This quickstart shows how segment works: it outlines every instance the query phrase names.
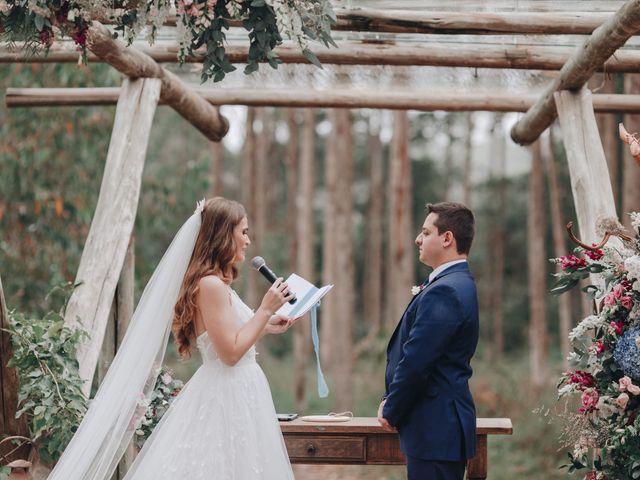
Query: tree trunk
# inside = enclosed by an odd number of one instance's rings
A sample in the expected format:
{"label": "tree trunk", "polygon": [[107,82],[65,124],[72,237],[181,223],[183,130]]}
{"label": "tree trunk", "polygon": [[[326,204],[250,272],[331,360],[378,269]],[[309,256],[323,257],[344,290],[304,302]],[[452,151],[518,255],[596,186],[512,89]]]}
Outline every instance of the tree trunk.
{"label": "tree trunk", "polygon": [[[332,129],[325,143],[324,186],[324,196],[322,272],[322,283],[326,285],[331,283],[335,285],[336,277],[338,273],[336,265],[337,243],[337,224],[336,220],[337,204],[341,201],[338,197],[338,184],[340,173],[339,155],[338,148],[338,126],[336,110],[327,110],[327,118],[331,124]],[[326,370],[332,372],[334,360],[333,353],[334,340],[336,333],[337,299],[335,295],[328,295],[323,301],[321,310],[322,326],[320,355]]]}
{"label": "tree trunk", "polygon": [[333,281],[335,287],[332,293],[336,300],[334,314],[331,340],[333,349],[333,375],[335,379],[335,408],[340,411],[353,409],[353,394],[352,329],[355,310],[354,288],[355,280],[355,269],[353,255],[353,209],[352,190],[354,162],[353,163],[352,126],[350,111],[345,109],[334,110],[335,128],[334,142],[337,146],[336,155],[339,168],[336,185],[334,210],[335,214],[335,277]]}
{"label": "tree trunk", "polygon": [[364,269],[364,315],[368,330],[375,336],[382,326],[382,286],[383,232],[384,198],[379,193],[384,191],[383,150],[380,135],[379,117],[376,113],[376,117],[371,120],[367,146],[369,163],[369,202],[367,215],[366,258]]}
{"label": "tree trunk", "polygon": [[540,146],[540,142],[536,141],[531,147],[532,155],[532,167],[529,182],[528,216],[527,220],[529,300],[529,333],[531,380],[534,387],[541,388],[545,384],[548,374],[547,356],[548,352],[547,342],[546,297],[547,293],[545,280],[546,276],[545,235],[544,228],[540,227],[544,225],[544,177]]}
{"label": "tree trunk", "polygon": [[455,122],[453,113],[449,112],[446,117],[446,128],[449,141],[445,150],[444,167],[444,199],[446,200],[450,199],[450,192],[451,188],[453,171],[454,171],[453,165],[454,135],[453,137],[452,127]]}
{"label": "tree trunk", "polygon": [[[285,157],[287,194],[287,237],[289,241],[288,267],[291,272],[298,272],[299,261],[298,257],[300,240],[297,227],[298,223],[304,221],[299,210],[300,204],[298,197],[298,146],[299,130],[297,122],[295,109],[287,109],[286,114],[289,136]],[[297,411],[302,411],[304,407],[306,354],[305,345],[308,340],[299,324],[293,332],[294,380],[294,399]],[[309,277],[303,276],[313,282]],[[302,323],[307,323],[305,318]]]}
{"label": "tree trunk", "polygon": [[[623,168],[622,203],[621,220],[629,230],[631,226],[630,218],[628,213],[636,211],[640,211],[640,165],[630,154],[629,148],[623,147]],[[636,74],[627,74],[625,77],[625,93],[640,93],[640,76]],[[625,115],[624,122],[626,129],[632,133],[640,132],[640,115]]]}
{"label": "tree trunk", "polygon": [[[12,355],[10,334],[0,330],[0,433],[15,436],[30,437],[24,415],[17,420],[15,416],[18,405],[19,377],[15,368],[9,368],[7,364]],[[2,281],[0,277],[0,328],[9,328],[9,319],[2,287]],[[14,460],[27,458],[29,453],[29,446],[25,445],[3,460],[2,465]],[[9,442],[5,442],[0,447],[0,455],[7,455],[16,446]]]}
{"label": "tree trunk", "polygon": [[[298,187],[289,193],[296,191],[297,219],[295,226],[295,236],[298,242],[297,265],[296,271],[303,277],[315,284],[313,259],[314,255],[314,214],[313,205],[315,176],[314,172],[315,148],[315,111],[307,108],[304,112],[304,119],[300,154]],[[309,313],[307,316],[299,321],[295,328],[294,335],[294,352],[296,376],[294,381],[295,385],[295,403],[297,411],[303,411],[305,404],[305,372],[306,360],[311,350],[311,327]]]}
{"label": "tree trunk", "polygon": [[494,347],[492,351],[495,352],[497,358],[501,358],[504,352],[504,281],[506,230],[506,183],[505,179],[506,169],[506,146],[502,124],[503,114],[496,114],[493,129],[493,143],[495,150],[494,160],[495,164],[493,187],[494,193],[491,197],[495,199],[494,225],[491,231],[491,252],[493,273],[491,277],[492,292],[490,296],[492,307]]}
{"label": "tree trunk", "polygon": [[[618,155],[620,142],[618,132],[618,123],[617,114],[611,113],[597,113],[596,119],[609,171],[614,199],[619,198],[617,177],[618,179],[619,160]],[[616,94],[616,85],[615,78],[609,74],[601,74],[599,73],[594,75],[590,81],[591,89],[593,93],[612,94]]]}
{"label": "tree trunk", "polygon": [[394,114],[394,131],[391,146],[389,169],[390,187],[391,187],[389,219],[389,267],[387,271],[389,280],[388,289],[390,295],[388,321],[393,322],[392,326],[396,324],[411,298],[411,288],[415,279],[413,266],[415,253],[413,238],[411,186],[411,163],[408,155],[409,127],[407,112],[397,110]]}
{"label": "tree trunk", "polygon": [[474,125],[473,119],[471,113],[468,112],[465,114],[467,127],[466,130],[464,153],[464,163],[463,170],[464,174],[463,187],[463,202],[467,207],[471,208],[471,193],[472,181],[471,177],[472,159],[472,140]]}
{"label": "tree trunk", "polygon": [[[242,158],[241,179],[241,184],[240,188],[241,196],[241,201],[245,208],[247,215],[249,226],[252,232],[251,236],[253,243],[252,250],[257,255],[261,254],[255,242],[256,238],[253,231],[255,229],[256,213],[255,203],[256,149],[257,138],[254,129],[254,125],[256,122],[256,109],[250,106],[247,110],[247,114],[245,130],[245,140]],[[244,262],[243,267],[243,289],[245,302],[252,308],[256,308],[257,292],[257,277],[251,269],[249,262]]]}
{"label": "tree trunk", "polygon": [[[559,179],[557,168],[555,145],[555,140],[552,127],[549,131],[549,152],[547,164],[548,186],[550,199],[551,221],[551,225],[554,249],[554,255],[556,258],[567,254],[568,250],[565,240],[565,220],[562,215]],[[568,362],[567,358],[570,352],[569,334],[571,329],[572,321],[571,297],[568,293],[559,295],[558,300],[559,334],[561,350],[563,358],[563,367],[566,371],[568,367]],[[562,269],[558,266],[556,270],[559,273]]]}
{"label": "tree trunk", "polygon": [[210,176],[210,185],[209,196],[211,197],[224,196],[224,145],[222,141],[218,142],[210,142],[211,153]]}

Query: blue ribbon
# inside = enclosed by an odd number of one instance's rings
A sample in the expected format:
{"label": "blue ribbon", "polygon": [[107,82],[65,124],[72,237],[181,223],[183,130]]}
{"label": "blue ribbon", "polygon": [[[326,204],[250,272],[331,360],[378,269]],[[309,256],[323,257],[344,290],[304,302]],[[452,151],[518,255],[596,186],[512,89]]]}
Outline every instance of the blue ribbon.
{"label": "blue ribbon", "polygon": [[317,377],[318,393],[320,398],[326,398],[330,392],[326,382],[321,368],[319,350],[319,340],[317,324],[317,309],[321,302],[317,302],[312,308],[311,311],[312,333],[312,340],[316,356],[317,370]]}

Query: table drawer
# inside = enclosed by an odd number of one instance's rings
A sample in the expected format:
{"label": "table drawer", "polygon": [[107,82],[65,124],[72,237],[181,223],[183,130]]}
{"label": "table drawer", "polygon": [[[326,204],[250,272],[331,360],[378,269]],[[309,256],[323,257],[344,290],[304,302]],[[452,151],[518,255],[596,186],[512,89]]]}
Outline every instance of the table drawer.
{"label": "table drawer", "polygon": [[366,457],[366,439],[362,437],[328,436],[324,436],[285,435],[285,441],[289,456],[292,461],[301,459],[310,460],[316,459],[321,460],[335,459],[339,463],[349,460],[354,461],[365,461]]}

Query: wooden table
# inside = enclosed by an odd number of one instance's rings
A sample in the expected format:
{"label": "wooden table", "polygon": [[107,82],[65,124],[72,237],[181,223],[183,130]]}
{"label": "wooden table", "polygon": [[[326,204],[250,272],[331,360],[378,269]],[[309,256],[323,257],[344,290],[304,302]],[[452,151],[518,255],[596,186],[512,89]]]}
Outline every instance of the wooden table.
{"label": "wooden table", "polygon": [[[405,458],[400,449],[398,433],[385,432],[379,425],[375,417],[356,417],[347,422],[306,422],[299,419],[289,422],[281,422],[281,427],[291,462],[302,464],[355,464],[378,465],[401,465],[406,463]],[[507,418],[477,418],[477,455],[467,463],[467,479],[486,479],[488,470],[487,451],[487,435],[511,435],[513,431],[511,419]]]}

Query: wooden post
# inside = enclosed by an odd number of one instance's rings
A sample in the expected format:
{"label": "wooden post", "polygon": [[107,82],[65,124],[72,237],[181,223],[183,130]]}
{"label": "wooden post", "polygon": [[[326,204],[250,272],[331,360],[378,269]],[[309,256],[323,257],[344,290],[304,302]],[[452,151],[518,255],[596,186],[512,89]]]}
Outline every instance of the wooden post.
{"label": "wooden post", "polygon": [[632,36],[640,30],[640,0],[629,0],[608,20],[602,25],[586,40],[581,48],[565,63],[559,74],[544,92],[536,103],[513,127],[511,131],[511,137],[515,142],[523,145],[533,142],[553,121],[557,115],[554,93],[563,90],[575,90],[580,89],[596,70]]}
{"label": "wooden post", "polygon": [[77,286],[70,298],[65,314],[65,322],[72,326],[79,326],[80,321],[91,337],[78,348],[79,374],[85,382],[83,391],[88,396],[105,332],[114,295],[134,225],[148,140],[153,117],[160,94],[161,82],[157,79],[126,79],[123,84],[123,92],[116,111],[116,116],[97,205],[76,277]]}
{"label": "wooden post", "polygon": [[[1,364],[0,373],[0,433],[25,437],[30,437],[24,415],[19,419],[15,419],[18,404],[19,379],[15,368],[9,368],[7,364],[12,354],[10,334],[0,330],[0,360]],[[9,320],[2,285],[2,281],[0,277],[0,328],[8,328]],[[26,459],[30,447],[24,446],[6,458],[7,462],[19,459]],[[12,443],[6,442],[0,446],[0,455],[6,455],[16,447]]]}
{"label": "wooden post", "polygon": [[[599,242],[601,238],[596,232],[596,223],[599,217],[617,217],[608,168],[600,138],[591,102],[591,92],[584,88],[576,93],[567,91],[557,92],[555,96],[569,168],[573,196],[581,239],[588,244]],[[619,244],[618,238],[611,238],[610,245]]]}
{"label": "wooden post", "polygon": [[87,42],[91,51],[127,76],[133,78],[158,78],[161,82],[161,91],[160,98],[175,109],[182,116],[191,123],[208,138],[213,141],[220,141],[228,130],[228,122],[218,111],[190,89],[174,74],[157,64],[153,59],[132,47],[126,47],[123,42],[114,40],[106,27],[94,21],[88,31]]}

